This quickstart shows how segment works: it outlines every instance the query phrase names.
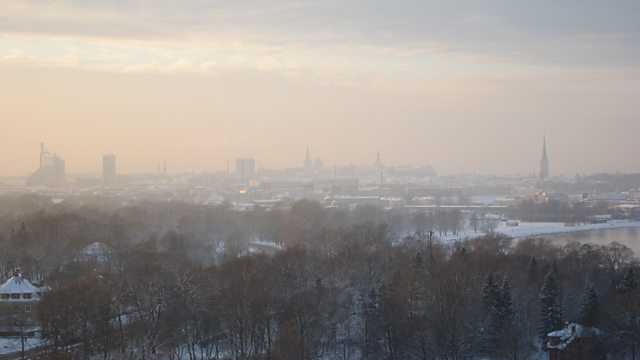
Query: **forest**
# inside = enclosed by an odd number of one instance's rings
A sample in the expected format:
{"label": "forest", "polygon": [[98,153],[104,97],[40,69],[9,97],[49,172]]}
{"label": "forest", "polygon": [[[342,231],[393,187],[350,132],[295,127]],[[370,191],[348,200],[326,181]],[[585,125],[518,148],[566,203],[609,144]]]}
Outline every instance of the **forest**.
{"label": "forest", "polygon": [[[4,280],[18,267],[34,284],[47,288],[39,305],[39,316],[50,359],[515,359],[546,358],[547,334],[572,322],[603,330],[595,346],[614,360],[640,357],[640,293],[636,278],[638,262],[631,250],[620,244],[597,245],[577,243],[557,244],[543,238],[513,239],[491,234],[468,241],[440,242],[438,233],[471,226],[462,214],[409,214],[368,206],[353,209],[327,208],[303,199],[288,209],[234,211],[227,206],[200,206],[177,202],[141,202],[124,205],[95,201],[55,204],[37,194],[0,198],[0,271]],[[87,259],[82,250],[98,241],[109,250],[97,258]]]}

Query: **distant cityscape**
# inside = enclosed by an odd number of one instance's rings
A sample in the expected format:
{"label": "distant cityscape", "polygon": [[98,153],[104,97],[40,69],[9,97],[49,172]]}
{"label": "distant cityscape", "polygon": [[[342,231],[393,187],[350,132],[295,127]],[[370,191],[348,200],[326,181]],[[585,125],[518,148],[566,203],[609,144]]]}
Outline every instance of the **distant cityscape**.
{"label": "distant cityscape", "polygon": [[65,173],[65,160],[41,143],[40,147],[39,166],[35,172],[23,181],[0,182],[0,193],[18,193],[26,191],[48,194],[61,200],[89,192],[98,196],[116,199],[123,204],[142,199],[169,201],[182,201],[195,204],[210,205],[227,203],[235,209],[242,211],[259,207],[266,208],[288,206],[301,199],[315,200],[328,207],[342,206],[347,207],[369,204],[387,208],[418,209],[438,208],[444,206],[487,213],[498,212],[526,201],[541,203],[553,201],[571,205],[578,203],[590,204],[605,203],[611,207],[609,212],[628,216],[640,214],[640,194],[635,175],[598,175],[570,178],[554,177],[551,172],[546,137],[544,137],[538,170],[527,176],[491,176],[474,174],[439,176],[431,166],[385,166],[379,149],[372,158],[370,165],[326,166],[319,157],[313,157],[309,145],[301,158],[301,167],[286,169],[257,169],[255,158],[237,158],[232,169],[228,164],[225,172],[199,173],[168,174],[166,162],[157,161],[155,174],[122,174],[117,171],[117,158],[115,154],[105,154],[102,158],[102,176],[70,176]]}

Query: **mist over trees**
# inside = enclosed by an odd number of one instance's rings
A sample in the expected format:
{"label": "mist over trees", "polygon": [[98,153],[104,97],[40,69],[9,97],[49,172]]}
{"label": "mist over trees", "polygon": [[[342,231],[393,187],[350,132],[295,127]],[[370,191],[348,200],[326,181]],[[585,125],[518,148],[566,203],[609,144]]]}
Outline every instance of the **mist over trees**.
{"label": "mist over trees", "polygon": [[[474,225],[458,211],[439,211],[408,214],[365,205],[354,209],[324,208],[317,203],[303,200],[286,209],[234,211],[227,206],[199,206],[176,202],[143,202],[127,205],[51,205],[32,195],[0,202],[0,269],[4,275],[19,266],[33,282],[49,287],[40,305],[40,315],[49,353],[80,358],[127,359],[460,359],[473,358],[526,359],[544,349],[544,334],[561,328],[569,321],[596,327],[605,331],[601,346],[614,358],[631,358],[640,351],[640,294],[636,277],[638,265],[630,249],[620,244],[598,245],[571,243],[559,247],[542,238],[515,240],[493,235],[466,241],[443,243],[437,237]],[[82,249],[96,241],[109,246],[106,261],[82,258]],[[15,213],[3,212],[6,206],[20,208]]]}

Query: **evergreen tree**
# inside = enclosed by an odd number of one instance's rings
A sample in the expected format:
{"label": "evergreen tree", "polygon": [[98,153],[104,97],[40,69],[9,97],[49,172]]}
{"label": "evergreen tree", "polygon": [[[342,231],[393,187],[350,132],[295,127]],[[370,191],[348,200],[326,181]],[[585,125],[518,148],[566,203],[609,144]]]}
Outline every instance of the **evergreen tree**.
{"label": "evergreen tree", "polygon": [[483,285],[482,292],[483,302],[485,306],[485,310],[489,312],[495,311],[498,300],[500,296],[500,289],[497,283],[496,275],[492,272],[489,272],[487,276]]}
{"label": "evergreen tree", "polygon": [[627,272],[617,287],[617,291],[621,293],[628,293],[633,291],[637,287],[637,283],[636,282],[633,268],[629,268]]}
{"label": "evergreen tree", "polygon": [[536,258],[532,256],[527,266],[526,272],[527,276],[527,282],[530,283],[534,282],[537,278],[537,262]]}
{"label": "evergreen tree", "polygon": [[550,271],[557,277],[559,273],[559,269],[556,261],[554,260],[551,265],[551,267]]}
{"label": "evergreen tree", "polygon": [[562,329],[564,325],[563,318],[563,313],[560,301],[560,289],[556,274],[552,266],[552,268],[546,276],[541,289],[539,296],[541,308],[539,328],[539,335],[541,339],[546,340],[547,334],[552,331]]}
{"label": "evergreen tree", "polygon": [[485,305],[486,317],[481,349],[485,353],[489,355],[494,355],[499,352],[501,340],[506,335],[504,329],[506,324],[511,318],[513,314],[513,306],[510,283],[506,278],[503,278],[502,285],[498,285],[499,276],[495,275],[491,271],[487,276],[482,289],[483,302]]}
{"label": "evergreen tree", "polygon": [[505,277],[503,280],[500,290],[499,313],[500,317],[497,326],[497,354],[499,358],[515,358],[513,351],[518,348],[518,328],[515,322],[515,311],[511,291],[511,286],[509,280]]}
{"label": "evergreen tree", "polygon": [[582,295],[580,303],[579,321],[583,324],[589,326],[593,326],[595,323],[595,319],[599,306],[599,301],[598,296],[594,287],[591,283]]}
{"label": "evergreen tree", "polygon": [[485,316],[480,350],[487,355],[492,355],[495,353],[497,342],[497,322],[498,318],[496,312],[497,306],[496,308],[500,293],[500,289],[497,283],[496,278],[493,272],[489,272],[484,282],[482,289],[482,299],[484,306],[484,310]]}
{"label": "evergreen tree", "polygon": [[498,306],[499,313],[501,317],[502,322],[509,321],[513,315],[514,312],[513,307],[513,302],[511,292],[511,287],[509,282],[507,278],[505,277],[501,286],[500,291],[500,296]]}

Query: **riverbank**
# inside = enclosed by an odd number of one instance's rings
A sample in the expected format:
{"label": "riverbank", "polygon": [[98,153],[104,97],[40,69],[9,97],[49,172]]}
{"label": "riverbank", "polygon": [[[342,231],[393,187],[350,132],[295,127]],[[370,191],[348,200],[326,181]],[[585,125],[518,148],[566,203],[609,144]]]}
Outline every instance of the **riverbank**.
{"label": "riverbank", "polygon": [[[494,231],[495,234],[500,234],[515,238],[537,237],[601,230],[632,228],[640,228],[640,221],[614,220],[606,223],[569,225],[564,223],[544,222],[519,222],[517,226],[507,226],[505,222],[501,222]],[[450,234],[439,238],[444,241],[453,241],[477,238],[488,234],[484,232],[475,232],[473,230],[460,232],[456,235]]]}
{"label": "riverbank", "polygon": [[549,235],[553,235],[591,231],[598,230],[619,229],[628,228],[640,228],[640,222],[638,221],[614,220],[607,223],[590,224],[568,225],[561,223],[531,223],[525,222],[521,223],[516,227],[507,226],[503,225],[496,230],[496,232],[515,238],[533,237]]}

